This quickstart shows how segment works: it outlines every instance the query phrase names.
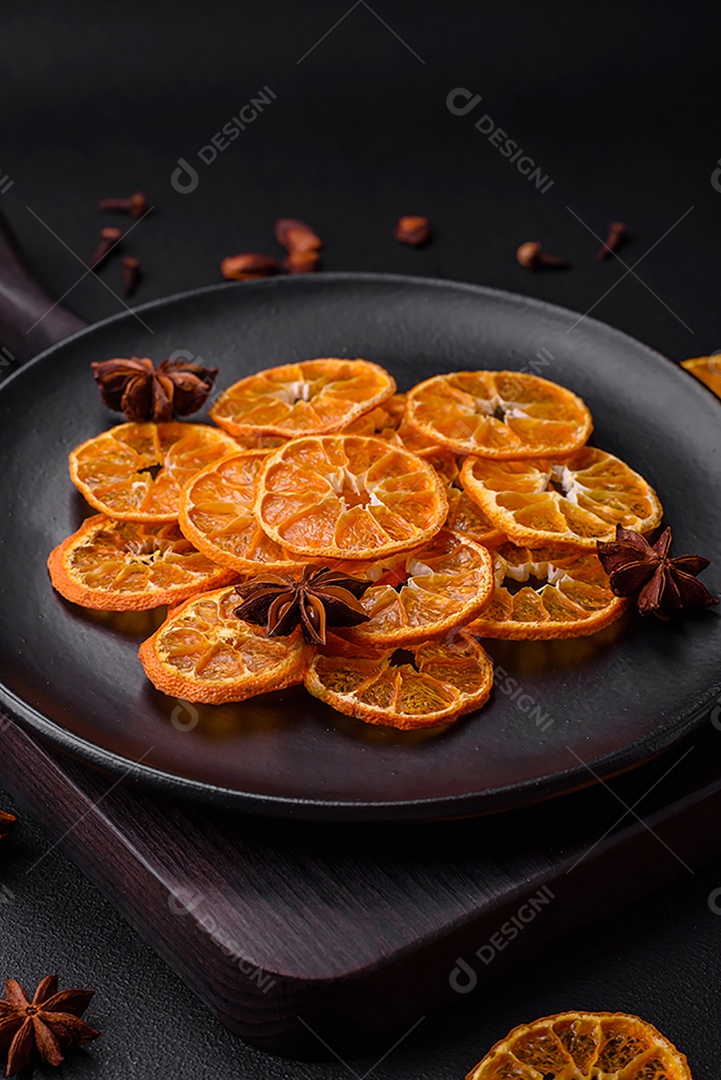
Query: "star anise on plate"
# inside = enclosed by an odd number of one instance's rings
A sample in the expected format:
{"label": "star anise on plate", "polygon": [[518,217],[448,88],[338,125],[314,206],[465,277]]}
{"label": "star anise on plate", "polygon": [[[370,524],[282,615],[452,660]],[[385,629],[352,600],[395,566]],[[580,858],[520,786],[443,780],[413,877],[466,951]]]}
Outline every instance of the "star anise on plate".
{"label": "star anise on plate", "polygon": [[6,812],[0,810],[0,840],[5,839],[16,820],[15,816]]}
{"label": "star anise on plate", "polygon": [[697,580],[697,575],[709,565],[710,559],[691,554],[671,558],[672,531],[669,526],[652,546],[640,533],[617,526],[615,541],[597,543],[598,556],[609,578],[610,588],[615,595],[624,597],[635,596],[640,614],[652,614],[664,621],[680,609],[703,607],[718,603],[703,583]]}
{"label": "star anise on plate", "polygon": [[167,422],[174,416],[184,416],[200,410],[212,389],[219,370],[188,362],[164,360],[157,368],[149,358],[130,357],[113,359],[90,364],[103,402],[111,410],[124,412],[128,421],[140,422],[144,421]]}
{"label": "star anise on plate", "polygon": [[73,1049],[96,1038],[100,1033],[80,1018],[87,1008],[94,994],[94,990],[69,989],[58,992],[58,975],[50,975],[41,981],[31,1002],[21,984],[12,978],[5,979],[5,998],[0,1001],[0,1049],[8,1050],[7,1077],[17,1074],[31,1062],[35,1052],[44,1063],[56,1066],[64,1061],[63,1049]]}
{"label": "star anise on plate", "polygon": [[236,586],[236,593],[243,602],[235,611],[236,615],[247,622],[265,624],[270,637],[289,635],[297,626],[301,626],[305,641],[312,644],[326,644],[326,627],[355,626],[370,619],[358,601],[373,582],[324,567],[309,565],[304,567],[299,579],[289,574],[267,574]]}

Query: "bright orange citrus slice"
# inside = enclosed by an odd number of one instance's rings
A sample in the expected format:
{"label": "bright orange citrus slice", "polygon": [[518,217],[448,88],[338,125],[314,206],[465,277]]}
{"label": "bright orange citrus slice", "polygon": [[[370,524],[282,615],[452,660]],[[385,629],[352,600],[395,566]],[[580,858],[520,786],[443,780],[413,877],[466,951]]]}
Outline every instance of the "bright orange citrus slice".
{"label": "bright orange citrus slice", "polygon": [[240,602],[232,586],[189,599],[170,613],[160,628],[140,646],[139,656],[148,677],[157,689],[168,695],[189,701],[213,704],[242,701],[253,696],[303,682],[307,651],[299,632],[290,637],[268,638],[265,629],[240,620],[234,613]]}
{"label": "bright orange citrus slice", "polygon": [[114,521],[101,514],[86,520],[80,528],[54,549],[47,562],[54,587],[67,599],[81,606],[99,610],[146,610],[167,604],[174,605],[199,592],[216,588],[233,580],[233,572],[217,565],[196,549],[181,533],[176,523],[148,524]]}
{"label": "bright orange citrus slice", "polygon": [[497,462],[470,456],[461,469],[461,483],[472,499],[493,524],[515,542],[535,547],[551,543],[595,550],[597,540],[609,540],[615,536],[616,524],[645,534],[658,525],[662,517],[662,507],[655,492],[645,479],[614,455],[595,448],[584,447],[574,455],[556,463],[548,460]]}
{"label": "bright orange citrus slice", "polygon": [[621,616],[628,604],[627,600],[615,596],[611,591],[607,577],[597,556],[587,551],[570,551],[566,548],[540,548],[532,550],[505,542],[493,552],[496,587],[491,599],[478,618],[468,625],[469,631],[481,637],[522,640],[533,639],[542,640],[588,636],[607,626]]}
{"label": "bright orange citrus slice", "polygon": [[223,392],[210,410],[211,419],[232,434],[247,437],[262,432],[290,438],[299,435],[336,432],[391,397],[396,388],[393,378],[379,365],[363,360],[323,358],[295,363],[265,370],[240,380]]}
{"label": "bright orange citrus slice", "polygon": [[711,389],[721,399],[721,354],[715,354],[711,356],[694,358],[682,361],[681,366],[691,373]]}
{"label": "bright orange citrus slice", "polygon": [[182,493],[179,522],[182,532],[202,552],[219,564],[244,572],[292,571],[302,566],[304,562],[293,556],[268,536],[257,522],[253,512],[255,481],[267,455],[262,451],[248,450],[232,455],[208,466],[190,480]]}
{"label": "bright orange citrus slice", "polygon": [[466,1080],[594,1080],[693,1080],[687,1058],[651,1024],[635,1016],[622,1013],[597,1013],[570,1011],[557,1014],[517,1027],[492,1047],[488,1054],[468,1074]]}
{"label": "bright orange citrus slice", "polygon": [[406,395],[402,393],[396,393],[382,404],[364,414],[342,429],[345,434],[373,435],[393,440],[401,424],[404,412]]}
{"label": "bright orange citrus slice", "polygon": [[405,419],[408,427],[428,442],[441,444],[461,454],[474,454],[501,460],[569,454],[584,444],[592,431],[591,414],[583,401],[569,390],[550,381],[531,374],[508,371],[476,371],[439,375],[418,384],[407,394]]}
{"label": "bright orange citrus slice", "polygon": [[413,454],[379,438],[340,434],[293,439],[266,457],[256,482],[255,516],[271,540],[295,553],[313,558],[374,559],[417,546],[439,531],[444,522],[449,507],[443,484],[433,467]]}
{"label": "bright orange citrus slice", "polygon": [[371,620],[343,633],[348,640],[379,646],[393,645],[399,647],[440,637],[455,627],[465,624],[481,611],[494,588],[493,563],[489,551],[471,540],[444,528],[424,545],[405,555],[354,568],[352,564],[345,564],[343,569],[371,579],[374,583],[359,601]]}
{"label": "bright orange citrus slice", "polygon": [[70,455],[70,473],[72,481],[93,507],[112,519],[160,523],[176,520],[179,512],[180,493],[185,483],[203,467],[237,449],[235,441],[225,433],[207,425],[170,422],[166,423],[127,423],[119,425],[81,444]]}
{"label": "bright orange citrus slice", "polygon": [[349,642],[332,642],[329,648],[315,655],[305,673],[305,684],[310,693],[338,711],[369,723],[404,729],[413,729],[442,726],[452,722],[461,715],[480,708],[490,696],[493,679],[493,665],[482,647],[469,635],[461,630],[452,643],[434,642],[408,648],[410,655],[397,658],[394,649],[381,651]]}
{"label": "bright orange citrus slice", "polygon": [[467,492],[458,486],[453,484],[448,487],[447,492],[449,503],[449,510],[446,521],[447,527],[483,545],[490,546],[495,546],[506,539],[506,535],[493,525],[486,513],[476,504],[472,501]]}

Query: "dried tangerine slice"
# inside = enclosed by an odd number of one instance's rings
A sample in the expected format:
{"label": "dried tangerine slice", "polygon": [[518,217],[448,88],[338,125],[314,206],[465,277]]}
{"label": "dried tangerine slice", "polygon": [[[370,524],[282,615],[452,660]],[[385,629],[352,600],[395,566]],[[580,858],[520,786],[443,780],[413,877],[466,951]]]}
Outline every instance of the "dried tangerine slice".
{"label": "dried tangerine slice", "polygon": [[387,569],[382,562],[363,567],[359,572],[375,581],[359,601],[370,620],[343,634],[348,640],[380,646],[393,645],[399,647],[440,637],[455,627],[469,622],[484,606],[494,588],[493,563],[489,551],[471,540],[447,529],[443,529],[421,547],[394,561]]}
{"label": "dried tangerine slice", "polygon": [[597,556],[587,551],[570,551],[566,548],[540,548],[532,550],[509,543],[501,544],[493,553],[496,587],[490,600],[477,619],[468,625],[469,631],[481,637],[521,640],[544,640],[588,636],[607,626],[621,616],[628,604],[627,600],[615,596],[610,589],[608,578]]}
{"label": "dried tangerine slice", "polygon": [[181,533],[176,523],[150,524],[114,521],[101,514],[85,521],[81,527],[54,549],[47,562],[53,586],[68,600],[90,609],[118,611],[151,609],[165,604],[174,605],[199,592],[216,588],[233,580],[233,572],[217,565],[196,549]]}
{"label": "dried tangerine slice", "polygon": [[139,647],[139,657],[149,679],[157,689],[168,695],[189,701],[216,704],[241,701],[256,695],[301,683],[308,651],[299,633],[283,638],[268,638],[265,629],[239,620],[233,611],[239,606],[239,599],[232,586],[190,598],[170,613],[159,629]]}
{"label": "dried tangerine slice", "polygon": [[392,396],[396,388],[394,380],[386,370],[370,361],[320,358],[268,369],[242,379],[223,392],[210,410],[213,421],[232,434],[247,437],[262,432],[289,438],[303,434],[336,432]]}
{"label": "dried tangerine slice", "polygon": [[693,1080],[687,1058],[651,1024],[633,1015],[622,1013],[568,1011],[543,1018],[515,1028],[503,1039],[496,1043],[481,1061],[467,1075],[466,1080],[577,1080],[672,1080]]}
{"label": "dried tangerine slice", "polygon": [[494,546],[506,540],[506,535],[492,523],[488,516],[469,496],[465,490],[453,484],[449,486],[447,492],[449,503],[449,509],[446,521],[447,527],[483,545]]}
{"label": "dried tangerine slice", "polygon": [[307,557],[370,560],[418,546],[441,529],[449,506],[443,485],[432,466],[411,453],[379,438],[340,434],[293,439],[267,456],[257,479],[254,511],[257,519],[271,540],[293,552]]}
{"label": "dried tangerine slice", "polygon": [[293,571],[304,564],[270,538],[259,525],[253,513],[255,482],[267,454],[262,451],[249,450],[236,453],[210,465],[194,476],[184,489],[181,500],[179,523],[183,533],[199,550],[219,564],[240,571]]}
{"label": "dried tangerine slice", "polygon": [[439,375],[418,384],[407,395],[405,420],[409,428],[426,441],[443,445],[461,454],[474,454],[501,460],[569,454],[584,444],[592,431],[591,414],[584,402],[569,390],[539,376],[514,371],[475,371]]}
{"label": "dried tangerine slice", "polygon": [[72,481],[92,506],[112,519],[143,522],[170,522],[178,518],[181,489],[203,467],[238,449],[235,441],[225,433],[207,425],[170,422],[166,423],[127,423],[119,425],[81,444],[70,455],[70,473]]}
{"label": "dried tangerine slice", "polygon": [[396,393],[382,404],[364,414],[342,429],[343,433],[378,436],[384,438],[394,440],[402,421],[404,412],[406,395],[402,393]]}
{"label": "dried tangerine slice", "polygon": [[585,447],[573,455],[556,463],[549,460],[498,462],[470,456],[461,469],[461,483],[483,513],[514,542],[535,547],[549,543],[562,543],[578,548],[595,549],[597,540],[609,540],[615,536],[616,524],[645,534],[658,525],[662,517],[662,506],[654,490],[643,477],[614,455],[595,448]]}
{"label": "dried tangerine slice", "polygon": [[367,646],[345,643],[317,653],[306,670],[305,685],[310,693],[339,711],[368,723],[410,729],[442,726],[483,705],[490,695],[493,679],[493,669],[490,659],[473,637],[461,631],[452,643],[434,642],[409,647],[410,659],[395,664],[396,650],[379,651]]}
{"label": "dried tangerine slice", "polygon": [[721,357],[718,353],[711,356],[694,358],[681,362],[681,366],[710,388],[717,396],[721,399]]}

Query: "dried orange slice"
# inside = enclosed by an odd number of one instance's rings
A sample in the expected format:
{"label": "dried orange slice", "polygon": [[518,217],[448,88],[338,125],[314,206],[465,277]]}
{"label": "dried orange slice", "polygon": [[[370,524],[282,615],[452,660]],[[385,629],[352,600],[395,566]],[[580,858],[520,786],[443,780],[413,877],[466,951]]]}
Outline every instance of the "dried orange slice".
{"label": "dried orange slice", "polygon": [[711,356],[693,358],[681,362],[681,366],[691,373],[711,389],[721,399],[721,355],[715,354]]}
{"label": "dried orange slice", "polygon": [[407,655],[397,658],[393,649],[384,652],[354,643],[333,643],[326,651],[317,653],[309,664],[305,676],[305,684],[310,693],[339,711],[368,723],[390,726],[401,729],[414,729],[446,725],[464,714],[481,707],[489,697],[493,680],[493,665],[482,647],[469,635],[461,630],[452,643],[434,642],[409,647]]}
{"label": "dried orange slice", "polygon": [[443,524],[449,507],[443,484],[432,467],[412,453],[378,438],[342,434],[293,439],[266,457],[256,483],[255,516],[273,541],[299,555],[318,558],[373,559],[418,546],[437,532]]}
{"label": "dried orange slice", "polygon": [[466,1080],[592,1080],[693,1080],[687,1058],[651,1024],[631,1014],[570,1011],[549,1016],[515,1028],[503,1039],[496,1043],[485,1057],[468,1074]]}
{"label": "dried orange slice", "polygon": [[532,550],[505,542],[493,552],[496,587],[491,599],[478,618],[468,625],[469,631],[481,637],[522,640],[533,639],[542,640],[588,636],[607,626],[621,616],[629,602],[611,593],[608,579],[597,556],[587,551],[572,552],[564,548],[540,548]]}
{"label": "dried orange slice", "polygon": [[85,521],[81,527],[54,549],[47,562],[53,586],[67,599],[79,605],[98,610],[145,610],[168,604],[177,604],[195,593],[216,588],[233,580],[233,572],[217,565],[197,550],[181,533],[176,523],[148,524],[114,521],[101,514]]}
{"label": "dried orange slice", "polygon": [[499,529],[494,526],[490,519],[480,507],[474,503],[465,490],[453,484],[448,487],[447,492],[449,503],[449,509],[446,521],[446,526],[480,544],[488,546],[495,546],[506,539],[506,535]]}
{"label": "dried orange slice", "polygon": [[234,613],[240,602],[233,587],[225,587],[190,599],[170,613],[159,629],[139,647],[139,656],[148,677],[157,689],[168,695],[189,701],[216,704],[241,701],[253,696],[303,682],[307,649],[299,633],[283,638],[268,638],[265,629],[239,620]]}
{"label": "dried orange slice", "polygon": [[388,568],[381,561],[354,571],[375,581],[359,601],[370,620],[343,634],[348,640],[375,645],[404,646],[437,638],[455,627],[469,622],[483,607],[494,588],[493,563],[489,551],[471,540],[443,528],[438,534],[421,547],[404,556],[391,558]]}
{"label": "dried orange slice", "polygon": [[262,432],[289,438],[303,434],[336,432],[392,396],[396,388],[393,378],[379,365],[363,360],[320,358],[268,369],[240,380],[223,392],[210,410],[210,416],[218,425],[232,434],[247,437]]}
{"label": "dried orange slice", "polygon": [[408,427],[428,442],[441,444],[461,454],[475,454],[500,460],[569,454],[584,444],[592,431],[591,414],[583,401],[569,390],[539,376],[511,371],[476,371],[439,375],[418,384],[407,394],[405,419]]}
{"label": "dried orange slice", "polygon": [[169,522],[177,519],[181,490],[188,480],[203,467],[237,449],[235,441],[225,433],[206,425],[170,422],[166,423],[127,423],[119,425],[81,444],[70,455],[70,473],[72,481],[93,507],[112,519],[145,522]]}
{"label": "dried orange slice", "polygon": [[182,493],[179,522],[182,532],[199,550],[219,564],[240,571],[292,571],[304,564],[265,534],[253,514],[255,482],[267,454],[262,451],[247,450],[227,457],[210,465],[194,476]]}
{"label": "dried orange slice", "polygon": [[514,542],[535,547],[549,543],[564,543],[577,548],[595,549],[596,541],[614,538],[617,524],[644,533],[656,527],[662,519],[662,508],[656,493],[644,478],[615,456],[599,449],[585,447],[570,457],[556,463],[548,460],[497,462],[470,456],[461,469],[461,481],[465,489],[484,514]]}
{"label": "dried orange slice", "polygon": [[400,427],[404,412],[406,395],[402,393],[396,393],[381,405],[364,414],[342,429],[347,434],[373,435],[392,440]]}

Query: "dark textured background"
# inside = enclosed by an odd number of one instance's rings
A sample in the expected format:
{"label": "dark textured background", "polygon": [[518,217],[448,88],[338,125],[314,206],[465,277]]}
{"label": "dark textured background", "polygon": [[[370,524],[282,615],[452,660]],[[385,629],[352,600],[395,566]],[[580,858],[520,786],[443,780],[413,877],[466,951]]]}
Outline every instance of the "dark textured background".
{"label": "dark textured background", "polygon": [[[73,288],[84,268],[26,207],[85,260],[105,219],[93,209],[97,197],[145,189],[156,208],[126,241],[126,251],[140,258],[146,275],[137,302],[218,280],[220,258],[247,249],[276,254],[271,227],[280,213],[308,218],[326,240],[323,269],[389,271],[449,277],[517,290],[594,314],[678,359],[721,348],[718,310],[721,197],[710,181],[721,155],[718,20],[706,4],[431,3],[378,0],[351,8],[344,0],[249,3],[129,2],[118,5],[5,1],[0,18],[0,173],[15,181],[0,202],[49,286],[89,322],[123,309],[120,301],[92,276]],[[302,1066],[265,1057],[227,1034],[56,849],[28,873],[50,844],[25,816],[0,858],[0,968],[32,982],[54,967],[70,982],[99,988],[90,1018],[105,1030],[104,1038],[73,1063],[72,1075],[92,1077],[345,1077],[350,1071],[338,1061]],[[689,1053],[697,1080],[716,1080],[721,1047],[719,1004],[721,917],[709,911],[708,892],[721,885],[721,866],[695,874],[593,931],[573,935],[546,954],[517,966],[461,1001],[458,1009],[427,1019],[371,1073],[376,1077],[459,1077],[514,1023],[566,1007],[629,1009],[652,1019]],[[196,151],[266,84],[277,98],[209,167],[197,162]],[[555,183],[542,195],[473,126],[486,111]],[[627,220],[633,239],[620,254],[630,266],[660,240],[636,270],[644,285],[615,261],[599,264],[593,257],[598,244],[566,207],[601,234],[611,219]],[[530,275],[513,260],[518,243],[535,238],[575,263],[570,272]],[[436,242],[420,252],[392,241],[393,220],[408,212],[429,214],[436,228]],[[181,196],[169,181],[179,157],[195,160],[200,180],[196,191]],[[484,97],[472,114],[454,117],[445,106],[446,95],[460,85]],[[349,1064],[362,1077],[391,1045],[391,1040]],[[102,280],[118,289],[118,263],[105,269]],[[340,19],[338,26],[299,63],[302,56]]]}

